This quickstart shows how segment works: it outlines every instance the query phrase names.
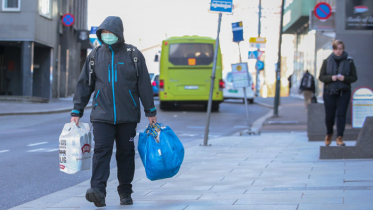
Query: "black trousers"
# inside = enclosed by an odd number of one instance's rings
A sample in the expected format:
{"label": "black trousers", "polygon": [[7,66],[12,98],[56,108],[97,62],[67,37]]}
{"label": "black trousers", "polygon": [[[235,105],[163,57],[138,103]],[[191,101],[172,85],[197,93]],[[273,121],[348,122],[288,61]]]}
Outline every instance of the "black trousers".
{"label": "black trousers", "polygon": [[333,128],[336,116],[337,116],[337,136],[343,136],[345,128],[346,120],[346,113],[350,102],[351,94],[351,90],[347,90],[349,91],[340,92],[342,93],[338,95],[331,95],[326,91],[324,91],[323,97],[326,116],[325,118],[325,122],[327,129],[327,134],[329,135],[333,134]]}
{"label": "black trousers", "polygon": [[107,183],[110,173],[110,161],[112,154],[115,139],[117,149],[116,153],[117,169],[117,174],[119,185],[117,189],[119,194],[124,193],[132,193],[132,184],[135,168],[135,159],[134,138],[136,135],[136,129],[137,123],[126,123],[114,125],[114,124],[101,123],[93,122],[93,128],[94,142],[95,140],[92,168],[91,188],[98,188],[106,194],[106,189]]}

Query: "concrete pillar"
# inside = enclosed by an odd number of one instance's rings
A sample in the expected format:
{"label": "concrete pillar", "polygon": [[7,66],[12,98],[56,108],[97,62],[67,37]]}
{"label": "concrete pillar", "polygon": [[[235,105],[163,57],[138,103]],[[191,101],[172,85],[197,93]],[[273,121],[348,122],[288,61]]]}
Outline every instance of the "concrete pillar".
{"label": "concrete pillar", "polygon": [[28,41],[24,41],[23,43],[22,41],[21,54],[21,81],[22,91],[21,95],[24,96],[32,96],[32,88],[33,80],[32,82],[33,74],[33,67],[34,47],[34,42]]}

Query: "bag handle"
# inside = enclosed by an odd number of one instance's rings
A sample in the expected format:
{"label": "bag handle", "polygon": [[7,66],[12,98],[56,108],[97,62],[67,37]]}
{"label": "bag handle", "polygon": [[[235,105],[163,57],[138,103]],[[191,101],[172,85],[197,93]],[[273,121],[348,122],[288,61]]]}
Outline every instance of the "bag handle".
{"label": "bag handle", "polygon": [[148,135],[147,136],[151,135],[156,141],[158,143],[160,142],[158,136],[158,132],[164,129],[166,127],[161,123],[155,123],[153,124],[149,124],[145,130],[144,132]]}

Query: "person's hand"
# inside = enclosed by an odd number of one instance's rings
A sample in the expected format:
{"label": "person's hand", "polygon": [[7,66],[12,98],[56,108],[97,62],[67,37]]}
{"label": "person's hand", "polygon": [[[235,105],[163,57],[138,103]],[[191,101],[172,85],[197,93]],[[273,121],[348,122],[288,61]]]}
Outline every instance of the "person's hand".
{"label": "person's hand", "polygon": [[339,78],[338,77],[337,75],[333,75],[332,78],[333,81],[335,81]]}
{"label": "person's hand", "polygon": [[75,122],[77,126],[78,126],[80,118],[81,117],[74,117],[74,115],[71,119],[71,122]]}
{"label": "person's hand", "polygon": [[149,123],[150,124],[156,123],[157,121],[157,120],[156,116],[151,116],[153,117],[148,117]]}
{"label": "person's hand", "polygon": [[343,75],[339,75],[338,77],[337,75],[337,79],[341,81],[344,81],[344,76]]}

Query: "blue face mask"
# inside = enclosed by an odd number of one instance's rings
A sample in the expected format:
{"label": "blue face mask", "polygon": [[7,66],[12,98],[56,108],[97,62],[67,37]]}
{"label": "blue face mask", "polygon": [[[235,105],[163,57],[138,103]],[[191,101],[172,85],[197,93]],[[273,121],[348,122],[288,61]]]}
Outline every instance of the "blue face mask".
{"label": "blue face mask", "polygon": [[101,36],[102,41],[109,45],[111,45],[117,42],[118,41],[118,37],[111,33],[102,33]]}

